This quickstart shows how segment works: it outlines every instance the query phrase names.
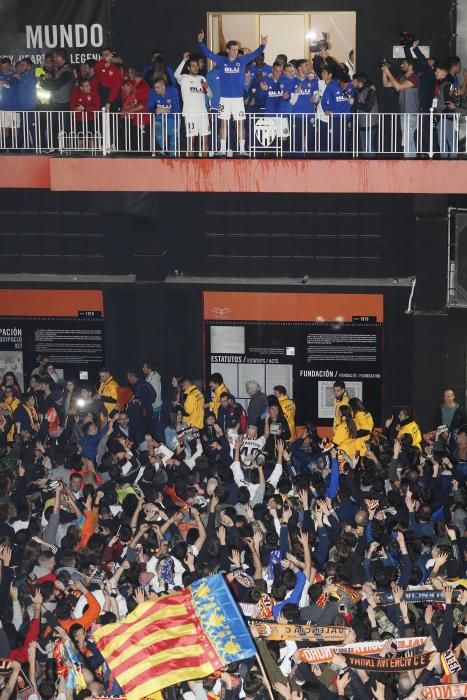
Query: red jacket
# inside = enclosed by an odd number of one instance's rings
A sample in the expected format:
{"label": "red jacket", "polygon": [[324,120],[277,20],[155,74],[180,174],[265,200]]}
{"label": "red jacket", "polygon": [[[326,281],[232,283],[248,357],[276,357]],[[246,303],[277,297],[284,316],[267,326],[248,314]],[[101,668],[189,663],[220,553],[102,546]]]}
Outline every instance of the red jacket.
{"label": "red jacket", "polygon": [[21,647],[11,650],[9,658],[15,660],[22,663],[27,663],[28,659],[28,652],[29,644],[33,641],[38,641],[39,637],[40,629],[40,621],[38,618],[34,618],[31,622],[27,631],[23,645]]}
{"label": "red jacket", "polygon": [[143,107],[142,113],[144,113],[144,116],[139,118],[135,116],[138,113],[133,113],[133,116],[131,117],[132,121],[138,124],[142,123],[147,124],[150,122],[150,115],[146,113],[148,113],[148,101],[150,92],[150,88],[145,80],[141,79],[138,83],[135,84],[135,105],[141,104]]}
{"label": "red jacket", "polygon": [[[138,112],[130,112],[130,121],[138,125],[150,123],[150,116],[148,113],[148,101],[150,92],[150,88],[146,81],[142,79],[138,82],[134,81],[126,81],[123,85],[121,93],[122,103],[122,114],[128,113],[127,110],[133,109],[138,105],[142,105],[143,109]],[[144,117],[137,117],[136,114],[144,114]]]}
{"label": "red jacket", "polygon": [[120,66],[112,63],[107,66],[104,60],[99,60],[95,66],[95,73],[98,85],[101,85],[106,88],[110,88],[110,92],[107,101],[110,103],[114,102],[118,97],[120,93],[122,82]]}
{"label": "red jacket", "polygon": [[[83,114],[86,113],[89,122],[94,120],[94,112],[100,111],[100,100],[98,95],[93,91],[89,94],[84,93],[79,87],[75,87],[72,92],[70,98],[70,109],[76,112],[76,121],[82,122],[83,118]],[[79,105],[84,107],[84,111],[76,111]]]}

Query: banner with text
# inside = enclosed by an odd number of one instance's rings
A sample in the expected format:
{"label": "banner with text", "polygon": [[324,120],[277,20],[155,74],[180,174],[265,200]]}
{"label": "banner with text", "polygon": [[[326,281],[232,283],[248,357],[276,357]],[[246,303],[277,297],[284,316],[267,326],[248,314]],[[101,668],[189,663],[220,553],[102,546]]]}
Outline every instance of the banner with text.
{"label": "banner with text", "polygon": [[104,321],[102,292],[91,290],[44,290],[0,289],[0,379],[6,371],[14,372],[21,387],[28,384],[32,371],[37,367],[40,354],[48,355],[58,376],[65,378],[73,377],[80,380],[95,382],[104,363]]}
{"label": "banner with text", "polygon": [[383,376],[383,296],[362,294],[319,294],[219,292],[205,292],[203,296],[205,331],[206,373],[220,372],[231,391],[246,408],[249,399],[246,389],[246,382],[257,381],[267,394],[272,393],[274,385],[283,385],[297,405],[296,423],[301,425],[310,420],[321,426],[331,426],[333,417],[333,383],[339,379],[344,380],[350,395],[360,398],[379,424],[381,419]]}
{"label": "banner with text", "polygon": [[10,57],[12,64],[27,56],[37,65],[43,64],[44,54],[56,48],[63,48],[67,50],[71,63],[82,63],[91,58],[98,59],[100,50],[109,43],[110,29],[110,0],[41,0],[2,0],[0,4],[0,55]]}

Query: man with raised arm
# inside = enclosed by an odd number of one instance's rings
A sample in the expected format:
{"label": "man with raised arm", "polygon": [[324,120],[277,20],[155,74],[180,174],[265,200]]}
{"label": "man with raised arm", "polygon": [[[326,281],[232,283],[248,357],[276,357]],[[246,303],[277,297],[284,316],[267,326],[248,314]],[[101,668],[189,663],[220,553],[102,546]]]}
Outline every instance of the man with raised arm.
{"label": "man with raised arm", "polygon": [[220,154],[225,155],[227,151],[227,131],[231,116],[237,124],[237,135],[240,153],[245,154],[245,131],[244,127],[245,113],[244,99],[243,98],[246,66],[258,56],[264,52],[268,37],[262,35],[260,46],[253,52],[243,55],[239,55],[239,47],[237,41],[228,41],[226,47],[227,56],[214,54],[204,45],[204,31],[201,31],[198,35],[200,51],[203,55],[215,62],[219,69],[221,93],[219,115],[221,120],[220,141]]}

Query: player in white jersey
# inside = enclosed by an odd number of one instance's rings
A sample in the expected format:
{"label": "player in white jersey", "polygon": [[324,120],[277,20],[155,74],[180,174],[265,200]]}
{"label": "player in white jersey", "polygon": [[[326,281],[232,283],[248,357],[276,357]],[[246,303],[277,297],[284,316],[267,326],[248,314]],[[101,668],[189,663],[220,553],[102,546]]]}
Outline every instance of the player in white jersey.
{"label": "player in white jersey", "polygon": [[[205,98],[208,91],[208,85],[203,76],[199,76],[199,62],[195,59],[190,59],[190,53],[185,51],[181,62],[175,72],[175,76],[181,87],[181,91],[183,103],[183,114],[185,121],[187,140],[187,155],[192,156],[194,151],[195,138],[199,136],[199,150],[201,156],[207,154],[208,148],[208,137],[210,133],[209,122],[209,117],[207,111]],[[182,73],[186,64],[190,73]]]}
{"label": "player in white jersey", "polygon": [[256,465],[258,458],[262,457],[263,450],[265,443],[265,439],[263,436],[259,437],[257,435],[257,430],[256,426],[248,426],[246,435],[242,439],[240,451],[240,460],[243,465],[248,468]]}

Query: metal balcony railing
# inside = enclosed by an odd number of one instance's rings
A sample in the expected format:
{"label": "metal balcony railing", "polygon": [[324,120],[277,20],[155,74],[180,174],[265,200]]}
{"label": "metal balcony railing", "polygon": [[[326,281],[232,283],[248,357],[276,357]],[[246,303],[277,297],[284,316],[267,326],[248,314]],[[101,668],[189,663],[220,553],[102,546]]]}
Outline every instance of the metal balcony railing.
{"label": "metal balcony railing", "polygon": [[460,114],[437,114],[433,112],[414,114],[370,114],[358,113],[329,115],[321,114],[281,114],[247,113],[243,121],[224,121],[215,113],[194,114],[146,113],[125,114],[102,111],[91,113],[44,111],[30,112],[0,112],[0,152],[43,153],[53,152],[62,155],[80,154],[94,156],[123,155],[142,155],[156,157],[195,157],[302,158],[457,158],[467,156],[467,116]]}

